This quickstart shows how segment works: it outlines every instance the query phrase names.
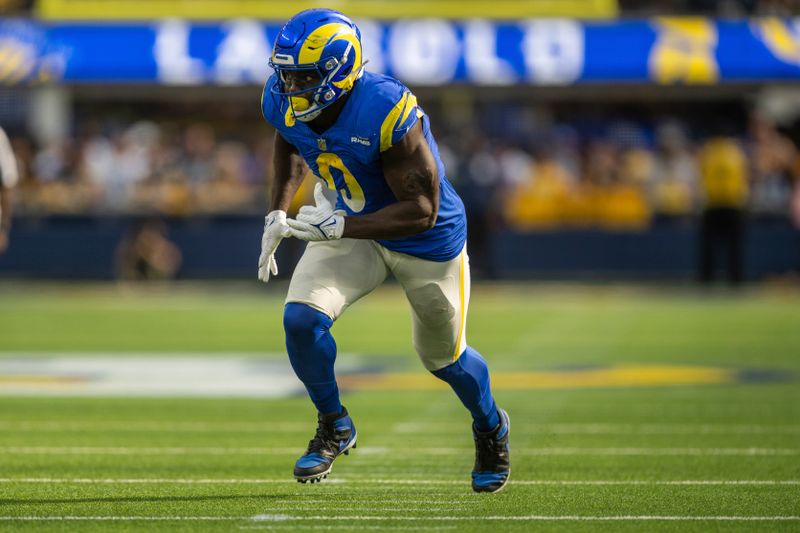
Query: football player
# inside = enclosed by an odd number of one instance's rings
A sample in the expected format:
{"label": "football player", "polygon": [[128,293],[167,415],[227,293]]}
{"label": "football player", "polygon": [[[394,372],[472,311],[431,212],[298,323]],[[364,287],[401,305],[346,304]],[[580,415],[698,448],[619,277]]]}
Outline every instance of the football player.
{"label": "football player", "polygon": [[9,236],[12,220],[12,194],[13,188],[18,180],[18,170],[15,157],[9,140],[4,130],[0,126],[0,255],[9,247]]}
{"label": "football player", "polygon": [[[356,446],[357,431],[347,410],[341,405],[334,370],[337,346],[329,329],[350,305],[379,286],[391,271],[405,292],[413,315],[413,346],[427,369],[450,385],[472,416],[476,455],[471,485],[476,492],[496,492],[504,487],[509,477],[509,418],[494,402],[486,362],[466,341],[465,329],[470,286],[464,206],[448,180],[426,115],[411,92],[397,79],[365,71],[359,28],[343,14],[326,8],[300,11],[281,28],[269,63],[275,71],[265,84],[262,99],[262,115],[275,128],[274,153],[275,182],[271,194],[271,210],[266,217],[258,277],[265,282],[277,272],[274,253],[282,238],[291,236],[309,243],[292,277],[286,299],[284,322],[288,355],[293,368],[319,413],[316,434],[295,465],[294,476],[299,482],[318,481],[328,475],[335,459]],[[286,211],[306,171],[303,160],[319,179],[314,193],[316,206],[303,206],[295,219],[287,219]],[[321,183],[337,193],[335,206],[327,200]]]}

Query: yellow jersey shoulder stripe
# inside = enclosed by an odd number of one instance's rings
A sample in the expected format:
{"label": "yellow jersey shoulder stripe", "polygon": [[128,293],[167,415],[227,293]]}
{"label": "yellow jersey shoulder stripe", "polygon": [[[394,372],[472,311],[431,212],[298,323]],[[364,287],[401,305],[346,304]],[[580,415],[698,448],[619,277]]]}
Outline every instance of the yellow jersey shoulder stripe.
{"label": "yellow jersey shoulder stripe", "polygon": [[[380,151],[382,152],[393,146],[393,133],[406,123],[411,112],[417,109],[417,100],[415,96],[408,91],[405,91],[402,97],[389,112],[383,121],[380,133]],[[420,117],[419,113],[415,113],[415,117]]]}

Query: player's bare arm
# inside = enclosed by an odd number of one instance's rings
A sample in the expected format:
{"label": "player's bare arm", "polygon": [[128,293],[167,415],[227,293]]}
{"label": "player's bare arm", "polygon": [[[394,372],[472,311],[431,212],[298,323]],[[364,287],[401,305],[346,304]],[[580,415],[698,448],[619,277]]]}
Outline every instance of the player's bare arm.
{"label": "player's bare arm", "polygon": [[288,235],[289,228],[286,223],[286,212],[305,175],[307,167],[294,146],[286,140],[276,130],[274,142],[273,162],[274,168],[274,180],[271,195],[271,209],[265,218],[265,223],[258,266],[258,278],[264,282],[268,282],[271,275],[277,275],[278,271],[277,263],[275,259],[275,251],[283,238]]}
{"label": "player's bare arm", "polygon": [[280,133],[275,131],[273,159],[274,179],[271,190],[270,201],[271,210],[287,211],[293,197],[300,186],[307,171],[307,166],[295,147],[285,139]]}
{"label": "player's bare arm", "polygon": [[346,217],[343,238],[386,239],[409,236],[426,231],[435,225],[439,202],[439,181],[436,163],[423,133],[421,121],[418,121],[406,135],[396,144],[382,153],[382,166],[385,179],[398,201],[370,214]]}

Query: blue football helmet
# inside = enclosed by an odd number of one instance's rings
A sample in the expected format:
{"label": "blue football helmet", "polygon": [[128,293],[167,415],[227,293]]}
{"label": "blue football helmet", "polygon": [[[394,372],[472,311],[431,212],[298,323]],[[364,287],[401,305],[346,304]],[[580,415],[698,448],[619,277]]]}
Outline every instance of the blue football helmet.
{"label": "blue football helmet", "polygon": [[[286,124],[290,126],[297,120],[308,122],[319,116],[321,111],[335,102],[353,88],[354,84],[363,74],[362,52],[360,31],[350,19],[341,13],[330,9],[309,9],[296,14],[282,27],[277,37],[269,64],[277,72],[278,80],[271,92],[289,99],[289,106],[286,115]],[[295,83],[298,78],[309,80],[311,84],[297,89]]]}

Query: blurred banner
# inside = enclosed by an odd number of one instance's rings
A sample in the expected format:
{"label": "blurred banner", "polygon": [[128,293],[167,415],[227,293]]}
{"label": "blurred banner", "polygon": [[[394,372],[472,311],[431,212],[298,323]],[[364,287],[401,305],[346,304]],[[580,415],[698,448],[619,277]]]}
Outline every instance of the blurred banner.
{"label": "blurred banner", "polygon": [[[521,84],[555,85],[620,82],[670,84],[706,84],[800,79],[800,19],[763,18],[746,21],[717,21],[695,17],[677,18],[666,17],[643,21],[585,22],[563,19],[529,19],[513,22],[497,22],[479,19],[455,22],[442,19],[412,19],[386,23],[359,19],[369,70],[388,73],[414,86],[436,86],[455,82],[497,86]],[[61,23],[41,26],[17,21],[0,23],[0,79],[13,81],[61,76],[66,83],[154,83],[184,85],[212,84],[231,85],[261,84],[269,73],[267,59],[280,24],[241,19],[215,24],[172,19],[144,23]]]}
{"label": "blurred banner", "polygon": [[65,50],[53,45],[44,28],[38,26],[22,20],[6,20],[0,19],[0,85],[14,85],[20,83],[29,83],[44,82],[62,79],[66,62]]}
{"label": "blurred banner", "polygon": [[197,20],[220,20],[245,17],[266,20],[285,20],[302,10],[312,8],[335,8],[355,18],[371,18],[387,20],[433,17],[444,18],[483,18],[508,20],[535,17],[573,17],[586,19],[615,18],[619,12],[617,0],[401,0],[339,0],[335,2],[314,0],[300,0],[289,2],[260,0],[38,0],[36,7],[37,14],[40,18],[52,20],[151,20],[168,17],[173,17]]}

